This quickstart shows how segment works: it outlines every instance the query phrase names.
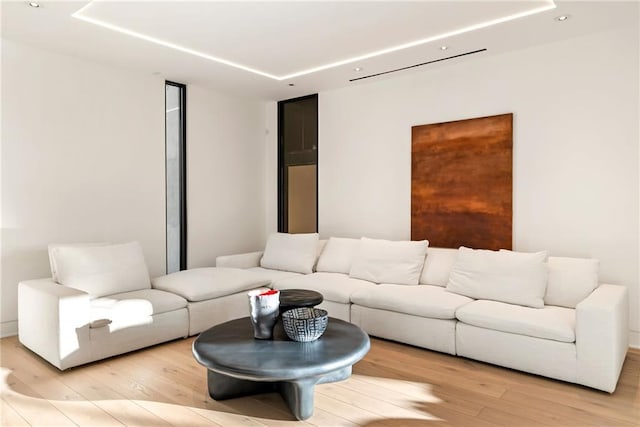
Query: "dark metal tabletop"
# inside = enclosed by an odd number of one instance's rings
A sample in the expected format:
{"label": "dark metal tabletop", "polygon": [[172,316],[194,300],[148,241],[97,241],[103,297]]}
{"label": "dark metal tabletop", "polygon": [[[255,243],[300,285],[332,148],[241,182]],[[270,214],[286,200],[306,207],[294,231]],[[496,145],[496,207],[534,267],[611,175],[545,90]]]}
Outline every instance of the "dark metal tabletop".
{"label": "dark metal tabletop", "polygon": [[193,354],[199,363],[211,370],[237,378],[258,381],[279,381],[311,377],[324,374],[350,366],[363,358],[370,349],[369,336],[357,326],[334,318],[330,318],[327,329],[320,339],[307,343],[291,341],[286,337],[280,320],[274,329],[274,340],[259,340],[253,338],[253,330],[250,319],[248,317],[234,320],[212,327],[201,334],[193,343]]}

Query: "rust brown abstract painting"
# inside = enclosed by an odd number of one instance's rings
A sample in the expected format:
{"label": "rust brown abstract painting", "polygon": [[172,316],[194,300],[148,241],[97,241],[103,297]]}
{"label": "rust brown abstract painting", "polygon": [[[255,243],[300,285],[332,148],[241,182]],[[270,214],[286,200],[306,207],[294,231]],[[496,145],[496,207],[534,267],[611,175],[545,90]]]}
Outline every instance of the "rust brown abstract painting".
{"label": "rust brown abstract painting", "polygon": [[432,247],[457,248],[461,246],[488,249],[512,249],[512,140],[513,113],[494,116],[412,127],[412,178],[411,201],[411,240],[428,239]]}

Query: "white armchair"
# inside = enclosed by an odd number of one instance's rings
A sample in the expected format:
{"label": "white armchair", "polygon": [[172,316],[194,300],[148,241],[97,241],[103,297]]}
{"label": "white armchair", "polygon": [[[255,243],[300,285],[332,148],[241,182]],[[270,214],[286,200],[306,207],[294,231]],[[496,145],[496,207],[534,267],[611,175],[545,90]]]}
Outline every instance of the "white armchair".
{"label": "white armchair", "polygon": [[32,280],[21,282],[18,287],[18,333],[20,342],[61,370],[177,338],[188,336],[189,322],[186,300],[178,295],[152,288],[140,245],[134,242],[130,244],[94,246],[57,246],[50,254],[55,270],[56,281],[49,279]]}

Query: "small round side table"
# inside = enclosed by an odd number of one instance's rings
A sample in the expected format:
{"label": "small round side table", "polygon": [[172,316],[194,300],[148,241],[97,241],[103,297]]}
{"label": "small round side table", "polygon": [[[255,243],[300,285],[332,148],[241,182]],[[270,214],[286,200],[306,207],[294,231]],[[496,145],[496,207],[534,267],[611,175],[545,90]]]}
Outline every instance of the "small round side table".
{"label": "small round side table", "polygon": [[288,310],[303,307],[313,307],[322,303],[323,301],[323,295],[320,293],[312,290],[302,289],[286,289],[284,290],[280,290],[280,313],[283,313]]}

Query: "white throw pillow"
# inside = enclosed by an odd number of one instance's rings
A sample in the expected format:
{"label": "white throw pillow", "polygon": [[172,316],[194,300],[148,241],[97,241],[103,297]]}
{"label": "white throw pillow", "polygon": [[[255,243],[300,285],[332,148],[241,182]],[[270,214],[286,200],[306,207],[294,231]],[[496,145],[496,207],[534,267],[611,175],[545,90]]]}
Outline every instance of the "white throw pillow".
{"label": "white throw pillow", "polygon": [[595,259],[585,259],[561,257],[549,257],[548,262],[548,283],[546,293],[544,300],[547,305],[561,306],[571,308],[575,308],[577,304],[591,294],[598,285],[599,264],[599,260]]}
{"label": "white throw pillow", "polygon": [[477,299],[491,300],[537,308],[545,307],[543,298],[545,294],[547,280],[546,251],[534,253],[527,253],[508,251],[474,250],[465,247],[461,247],[450,275],[446,289],[451,292]]}
{"label": "white throw pillow", "polygon": [[48,251],[50,266],[52,280],[58,283],[56,252],[57,254],[56,248],[65,247],[85,247],[106,246],[110,244],[106,242],[97,242],[95,243],[84,243],[62,244],[48,244]]}
{"label": "white throw pillow", "polygon": [[318,233],[293,234],[283,233],[272,233],[268,238],[263,256],[260,263],[261,267],[271,269],[288,271],[309,274],[313,272],[313,268],[318,254]]}
{"label": "white throw pillow", "polygon": [[360,239],[346,238],[331,237],[327,242],[321,254],[317,264],[316,271],[321,272],[328,272],[349,274],[354,256],[357,251],[360,244]]}
{"label": "white throw pillow", "polygon": [[52,249],[55,255],[58,283],[81,290],[90,294],[92,298],[150,288],[150,280],[142,249],[138,241],[129,243],[101,246],[66,246],[56,247]]}
{"label": "white throw pillow", "polygon": [[450,273],[457,258],[458,253],[458,249],[442,248],[428,247],[427,253],[423,270],[420,279],[420,284],[431,285],[446,287],[447,285]]}
{"label": "white throw pillow", "polygon": [[401,284],[406,285],[417,285],[422,271],[428,246],[428,241],[393,241],[365,238],[363,237],[356,253],[349,273],[350,277],[366,280],[377,283]]}

